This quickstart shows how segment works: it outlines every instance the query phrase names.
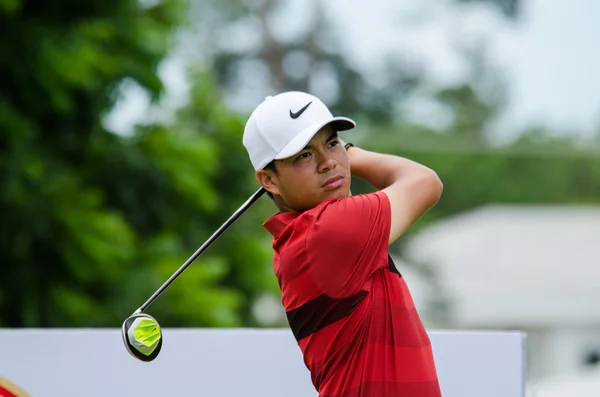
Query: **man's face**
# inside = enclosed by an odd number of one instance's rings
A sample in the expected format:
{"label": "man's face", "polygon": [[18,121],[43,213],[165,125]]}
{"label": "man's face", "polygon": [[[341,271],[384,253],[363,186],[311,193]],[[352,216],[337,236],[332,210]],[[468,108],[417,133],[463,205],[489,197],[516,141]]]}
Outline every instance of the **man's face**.
{"label": "man's face", "polygon": [[276,171],[269,170],[257,172],[257,176],[262,185],[269,191],[274,194],[276,202],[290,210],[301,212],[311,209],[327,199],[347,197],[350,191],[351,178],[349,158],[335,131],[327,125],[315,135],[302,151],[289,158],[275,161]]}

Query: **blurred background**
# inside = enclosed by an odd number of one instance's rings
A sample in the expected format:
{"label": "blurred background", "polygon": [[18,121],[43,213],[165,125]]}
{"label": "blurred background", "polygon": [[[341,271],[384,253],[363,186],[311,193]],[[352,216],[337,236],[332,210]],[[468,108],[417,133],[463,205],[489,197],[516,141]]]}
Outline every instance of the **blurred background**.
{"label": "blurred background", "polygon": [[[583,0],[380,0],[367,2],[350,0],[132,0],[48,1],[0,0],[0,217],[0,327],[119,327],[258,187],[241,140],[246,117],[268,95],[297,88],[318,95],[337,114],[354,118],[359,125],[344,138],[366,149],[402,155],[436,169],[446,187],[440,203],[391,249],[428,329],[526,330],[529,394],[541,397],[583,395],[577,387],[600,393],[600,125],[600,3]],[[148,310],[165,327],[287,327],[274,274],[269,236],[260,224],[276,211],[270,200],[261,199],[175,282]],[[358,179],[352,183],[354,194],[373,190]]]}

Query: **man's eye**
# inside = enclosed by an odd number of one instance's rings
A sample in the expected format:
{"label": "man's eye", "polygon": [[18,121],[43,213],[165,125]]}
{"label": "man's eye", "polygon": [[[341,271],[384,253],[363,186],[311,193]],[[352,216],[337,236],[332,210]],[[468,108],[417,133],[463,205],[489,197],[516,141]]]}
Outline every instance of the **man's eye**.
{"label": "man's eye", "polygon": [[334,147],[338,145],[339,143],[339,141],[337,140],[333,140],[335,141],[331,141],[329,145],[331,146],[329,147]]}
{"label": "man's eye", "polygon": [[297,157],[297,160],[299,160],[303,159],[308,158],[310,154],[309,152],[304,152],[306,153],[303,153]]}

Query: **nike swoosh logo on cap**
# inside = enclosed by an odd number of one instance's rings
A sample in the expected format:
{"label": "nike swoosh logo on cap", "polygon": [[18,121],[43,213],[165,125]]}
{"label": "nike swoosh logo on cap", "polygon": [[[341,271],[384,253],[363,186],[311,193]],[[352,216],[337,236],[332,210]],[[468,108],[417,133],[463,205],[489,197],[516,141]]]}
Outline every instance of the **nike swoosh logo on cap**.
{"label": "nike swoosh logo on cap", "polygon": [[294,113],[290,108],[289,114],[292,119],[297,119],[309,106],[312,102],[313,101],[311,101],[298,111]]}

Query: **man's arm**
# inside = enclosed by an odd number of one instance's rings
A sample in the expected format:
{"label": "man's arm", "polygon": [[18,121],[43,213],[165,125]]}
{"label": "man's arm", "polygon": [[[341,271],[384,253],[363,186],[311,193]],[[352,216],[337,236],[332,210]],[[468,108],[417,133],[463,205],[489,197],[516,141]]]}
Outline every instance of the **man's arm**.
{"label": "man's arm", "polygon": [[368,182],[386,194],[389,198],[391,209],[391,224],[389,240],[389,245],[400,237],[415,222],[439,201],[443,188],[442,182],[433,170],[410,160],[396,156],[372,152],[351,146],[348,150],[352,174]]}

